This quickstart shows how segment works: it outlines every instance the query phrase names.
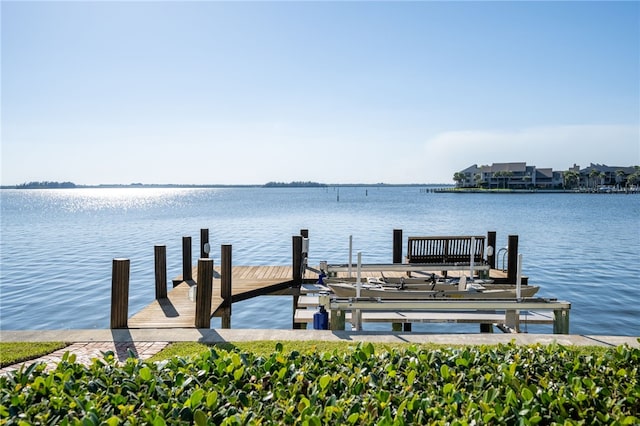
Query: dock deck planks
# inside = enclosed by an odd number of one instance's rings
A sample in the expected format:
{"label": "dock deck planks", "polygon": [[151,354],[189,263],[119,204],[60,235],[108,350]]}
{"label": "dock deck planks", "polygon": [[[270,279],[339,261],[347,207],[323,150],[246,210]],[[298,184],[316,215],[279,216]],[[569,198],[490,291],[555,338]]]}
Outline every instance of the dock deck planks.
{"label": "dock deck planks", "polygon": [[[195,328],[195,303],[188,298],[189,289],[195,282],[182,281],[180,276],[173,281],[181,281],[177,286],[169,290],[166,299],[155,300],[128,319],[128,328]],[[289,287],[292,276],[291,267],[251,266],[232,266],[232,303],[284,289]],[[220,275],[220,266],[214,267],[213,290],[211,313],[212,317],[221,308],[223,300],[220,295],[221,284]],[[197,277],[197,267],[193,267],[192,277]]]}

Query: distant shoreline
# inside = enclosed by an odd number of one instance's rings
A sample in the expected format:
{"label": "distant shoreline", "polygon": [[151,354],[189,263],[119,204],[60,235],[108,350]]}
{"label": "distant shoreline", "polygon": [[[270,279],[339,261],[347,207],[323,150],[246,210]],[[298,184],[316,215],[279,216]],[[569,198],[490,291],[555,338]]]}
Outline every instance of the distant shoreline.
{"label": "distant shoreline", "polygon": [[505,189],[495,188],[491,189],[481,188],[460,188],[452,184],[419,184],[415,183],[401,184],[377,183],[373,184],[359,183],[328,184],[315,182],[269,182],[265,184],[144,184],[140,183],[120,184],[77,185],[71,182],[61,182],[44,181],[40,182],[33,182],[17,185],[8,185],[0,186],[0,189],[12,190],[53,189],[89,189],[170,188],[183,189],[248,188],[262,188],[266,189],[279,188],[303,188],[307,189],[314,188],[323,189],[334,188],[356,188],[413,187],[420,188],[420,192],[429,193],[482,194],[564,194],[568,193],[585,194],[636,194],[640,193],[640,188],[635,186],[630,188],[619,188],[607,187],[603,190],[596,190],[592,188],[564,189]]}
{"label": "distant shoreline", "polygon": [[286,183],[277,185],[261,184],[109,184],[87,185],[72,184],[71,186],[41,185],[25,186],[24,184],[18,185],[1,185],[0,189],[82,189],[137,188],[264,188],[268,189],[273,188],[319,188],[342,187],[418,187],[441,188],[453,188],[454,184],[424,184],[414,183],[400,184],[378,183],[371,184],[363,183],[347,183],[333,184],[315,183],[308,184]]}

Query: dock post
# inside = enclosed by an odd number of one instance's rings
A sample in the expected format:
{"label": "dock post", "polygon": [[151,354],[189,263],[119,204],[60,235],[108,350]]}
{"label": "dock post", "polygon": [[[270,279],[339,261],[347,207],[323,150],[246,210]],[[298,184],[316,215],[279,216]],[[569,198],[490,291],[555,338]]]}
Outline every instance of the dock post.
{"label": "dock post", "polygon": [[209,252],[210,248],[209,243],[209,229],[205,228],[204,228],[200,230],[200,258],[209,258]]}
{"label": "dock post", "polygon": [[518,263],[518,235],[509,235],[508,240],[508,258],[507,262],[508,264],[507,275],[507,279],[509,284],[514,284],[516,283]]}
{"label": "dock post", "polygon": [[222,304],[223,308],[222,319],[221,323],[222,328],[228,329],[231,328],[232,293],[232,245],[228,244],[223,244],[221,247],[221,264],[220,266],[221,270],[220,275]]}
{"label": "dock post", "polygon": [[505,315],[505,325],[514,330],[518,333],[520,331],[519,322],[520,317],[519,310],[506,310]]}
{"label": "dock post", "polygon": [[294,293],[292,297],[293,301],[293,310],[292,329],[302,329],[302,324],[295,322],[295,313],[298,307],[299,293],[299,289],[302,283],[303,273],[303,252],[302,254],[303,246],[303,235],[292,236],[292,269],[293,289]]}
{"label": "dock post", "polygon": [[167,298],[167,280],[166,257],[166,245],[154,245],[155,273],[155,292],[156,300]]}
{"label": "dock post", "polygon": [[402,249],[403,233],[401,229],[393,229],[393,263],[395,264],[402,263]]}
{"label": "dock post", "polygon": [[199,259],[198,264],[197,289],[196,296],[196,302],[195,325],[196,328],[210,328],[211,318],[212,287],[213,283],[213,259],[205,258],[207,259]]}
{"label": "dock post", "polygon": [[300,235],[303,239],[302,249],[303,259],[303,264],[307,258],[308,260],[308,253],[309,249],[308,244],[309,233],[308,229],[301,229],[300,231]]}
{"label": "dock post", "polygon": [[480,333],[493,333],[493,325],[491,324],[481,323],[480,326]]}
{"label": "dock post", "polygon": [[332,309],[330,312],[330,330],[345,330],[345,311],[338,309]]}
{"label": "dock post", "polygon": [[[392,263],[397,264],[402,263],[402,249],[403,233],[402,229],[393,229],[393,254]],[[411,323],[392,323],[392,331],[396,332],[405,331],[411,331]]]}
{"label": "dock post", "polygon": [[183,281],[189,281],[193,279],[192,274],[192,251],[191,236],[183,236],[182,241],[183,265],[183,272],[182,277]]}
{"label": "dock post", "polygon": [[497,252],[496,241],[496,232],[494,231],[489,231],[487,235],[487,250],[489,246],[490,247],[494,248],[491,254],[487,254],[487,261],[491,269],[495,269],[495,256]]}
{"label": "dock post", "polygon": [[301,279],[303,278],[306,271],[308,265],[309,243],[309,233],[308,229],[300,229],[300,235],[302,238],[302,246],[301,251],[302,260],[301,271],[302,269]]}
{"label": "dock post", "polygon": [[111,311],[110,328],[115,329],[128,328],[128,303],[129,289],[130,267],[130,259],[113,259],[112,266],[112,282]]}
{"label": "dock post", "polygon": [[404,322],[406,323],[392,323],[392,331],[395,332],[411,332],[412,330],[412,323],[408,322]]}
{"label": "dock post", "polygon": [[303,274],[302,267],[302,236],[292,236],[292,265],[293,269],[292,274],[292,278],[294,286],[300,286],[302,279]]}
{"label": "dock post", "polygon": [[554,334],[569,334],[569,311],[564,309],[559,310],[554,310],[554,314],[553,331]]}

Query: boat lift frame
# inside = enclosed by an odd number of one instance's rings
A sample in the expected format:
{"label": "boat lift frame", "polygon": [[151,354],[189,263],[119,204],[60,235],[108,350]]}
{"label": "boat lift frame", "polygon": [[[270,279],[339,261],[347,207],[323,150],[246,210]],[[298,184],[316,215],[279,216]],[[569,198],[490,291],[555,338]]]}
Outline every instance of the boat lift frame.
{"label": "boat lift frame", "polygon": [[[571,302],[545,298],[500,299],[420,300],[413,301],[372,298],[338,298],[323,294],[320,298],[320,304],[325,306],[330,313],[330,324],[332,330],[345,329],[346,310],[355,313],[365,311],[400,311],[404,310],[417,311],[439,311],[444,312],[467,311],[479,311],[490,312],[503,311],[505,315],[505,325],[515,330],[519,330],[520,310],[533,310],[538,311],[542,310],[553,311],[553,334],[569,334],[569,314],[571,307]],[[358,323],[358,314],[354,320]]]}

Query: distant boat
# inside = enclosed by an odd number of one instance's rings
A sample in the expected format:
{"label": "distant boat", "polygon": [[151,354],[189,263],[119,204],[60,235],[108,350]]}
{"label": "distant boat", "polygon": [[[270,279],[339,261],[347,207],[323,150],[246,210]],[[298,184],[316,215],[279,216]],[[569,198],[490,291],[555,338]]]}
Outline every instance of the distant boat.
{"label": "distant boat", "polygon": [[[445,299],[503,299],[516,298],[517,290],[515,285],[501,284],[483,284],[476,282],[466,283],[464,276],[459,283],[437,283],[432,284],[424,283],[404,283],[404,287],[395,287],[369,282],[361,284],[360,297],[412,300]],[[356,297],[357,288],[354,282],[335,282],[325,283],[338,297]],[[538,292],[539,286],[522,285],[520,291],[520,297],[532,297]]]}

